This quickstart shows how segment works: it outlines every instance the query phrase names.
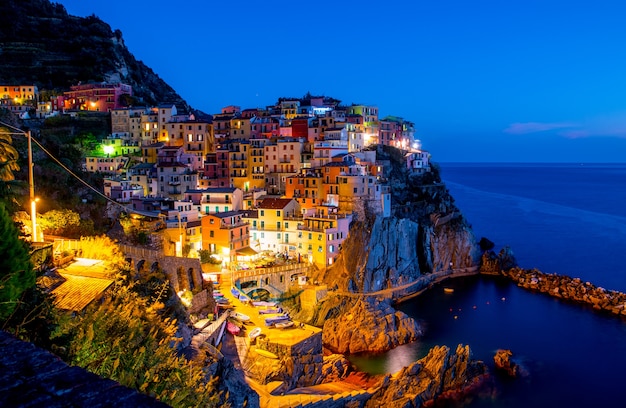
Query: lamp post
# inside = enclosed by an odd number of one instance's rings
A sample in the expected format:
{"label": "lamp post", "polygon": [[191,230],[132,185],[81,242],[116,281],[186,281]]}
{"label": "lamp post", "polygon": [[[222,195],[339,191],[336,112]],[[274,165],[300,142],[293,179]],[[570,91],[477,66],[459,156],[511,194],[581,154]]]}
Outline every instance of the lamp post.
{"label": "lamp post", "polygon": [[36,210],[36,203],[37,199],[35,198],[34,189],[33,162],[32,155],[31,132],[22,130],[4,122],[0,122],[0,124],[20,133],[6,132],[7,134],[12,135],[21,135],[27,137],[28,145],[28,163],[29,185],[29,192],[31,216],[32,228],[32,235],[31,242],[37,242],[37,233]]}

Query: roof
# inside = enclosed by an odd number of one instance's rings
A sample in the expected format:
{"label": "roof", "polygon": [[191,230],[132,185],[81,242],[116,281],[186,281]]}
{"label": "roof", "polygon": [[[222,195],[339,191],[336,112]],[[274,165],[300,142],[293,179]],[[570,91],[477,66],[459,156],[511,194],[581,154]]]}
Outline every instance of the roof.
{"label": "roof", "polygon": [[216,193],[232,193],[234,192],[238,189],[234,187],[207,187],[209,188],[201,189],[189,189],[185,192],[188,193],[209,193],[207,194]]}
{"label": "roof", "polygon": [[81,311],[93,301],[101,296],[104,292],[114,281],[108,278],[109,270],[108,265],[105,261],[81,258],[76,258],[76,260],[66,267],[57,271],[65,280],[63,283],[55,288],[52,293],[56,298],[55,303],[57,307],[64,310]]}
{"label": "roof", "polygon": [[292,200],[291,198],[265,198],[258,206],[259,209],[282,209],[286,207]]}
{"label": "roof", "polygon": [[192,221],[188,221],[186,225],[187,229],[188,228],[198,227],[201,226],[201,220],[196,220]]}
{"label": "roof", "polygon": [[249,247],[245,247],[243,248],[237,249],[236,252],[237,254],[246,255],[256,255],[259,253],[253,249]]}
{"label": "roof", "polygon": [[243,215],[243,211],[225,211],[227,212],[223,212],[213,213],[207,214],[207,216],[213,216],[219,218],[225,218],[238,215]]}

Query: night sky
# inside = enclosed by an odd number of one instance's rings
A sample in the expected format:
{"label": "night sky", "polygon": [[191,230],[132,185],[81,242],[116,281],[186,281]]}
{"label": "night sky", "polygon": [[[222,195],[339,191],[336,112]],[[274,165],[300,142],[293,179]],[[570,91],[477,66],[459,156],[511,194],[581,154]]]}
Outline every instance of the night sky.
{"label": "night sky", "polygon": [[423,147],[439,162],[625,162],[626,149],[626,1],[494,1],[326,1],[183,1],[111,0],[105,1],[61,0],[70,14],[84,17],[94,14],[121,32],[129,51],[149,66],[196,109],[215,114],[224,106],[261,107],[275,103],[278,97],[300,97],[308,92],[335,97],[343,102],[378,105],[380,116],[397,115],[414,122]]}

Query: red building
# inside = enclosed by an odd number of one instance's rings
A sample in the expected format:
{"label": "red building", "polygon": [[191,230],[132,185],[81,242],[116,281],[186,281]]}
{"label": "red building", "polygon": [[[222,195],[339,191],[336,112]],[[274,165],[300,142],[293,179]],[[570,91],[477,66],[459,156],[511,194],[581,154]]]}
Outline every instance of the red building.
{"label": "red building", "polygon": [[132,87],[129,85],[118,83],[111,84],[107,83],[80,84],[70,87],[70,91],[64,92],[65,99],[64,104],[65,109],[107,112],[113,109],[119,109],[123,107],[120,103],[120,96],[126,94],[132,97]]}

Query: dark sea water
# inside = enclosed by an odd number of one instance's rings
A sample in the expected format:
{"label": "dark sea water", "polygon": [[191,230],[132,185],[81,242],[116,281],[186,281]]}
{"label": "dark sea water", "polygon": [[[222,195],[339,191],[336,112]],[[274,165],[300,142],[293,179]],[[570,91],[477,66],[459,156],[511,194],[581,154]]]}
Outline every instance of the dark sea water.
{"label": "dark sea water", "polygon": [[[454,348],[459,344],[470,344],[474,358],[485,361],[493,374],[493,355],[498,348],[510,349],[523,369],[523,375],[513,380],[494,375],[495,390],[465,403],[466,407],[626,407],[626,319],[596,312],[589,308],[524,290],[507,281],[486,277],[474,277],[445,283],[456,291],[446,295],[440,287],[398,307],[425,325],[425,336],[416,343],[400,347],[382,356],[351,358],[361,368],[374,373],[393,372],[426,354],[433,345],[447,345]],[[520,266],[580,278],[606,288],[626,292],[626,164],[459,164],[445,163],[441,165],[442,176],[458,206],[472,225],[477,239],[484,236],[495,242],[497,251],[506,244],[512,248]]]}

